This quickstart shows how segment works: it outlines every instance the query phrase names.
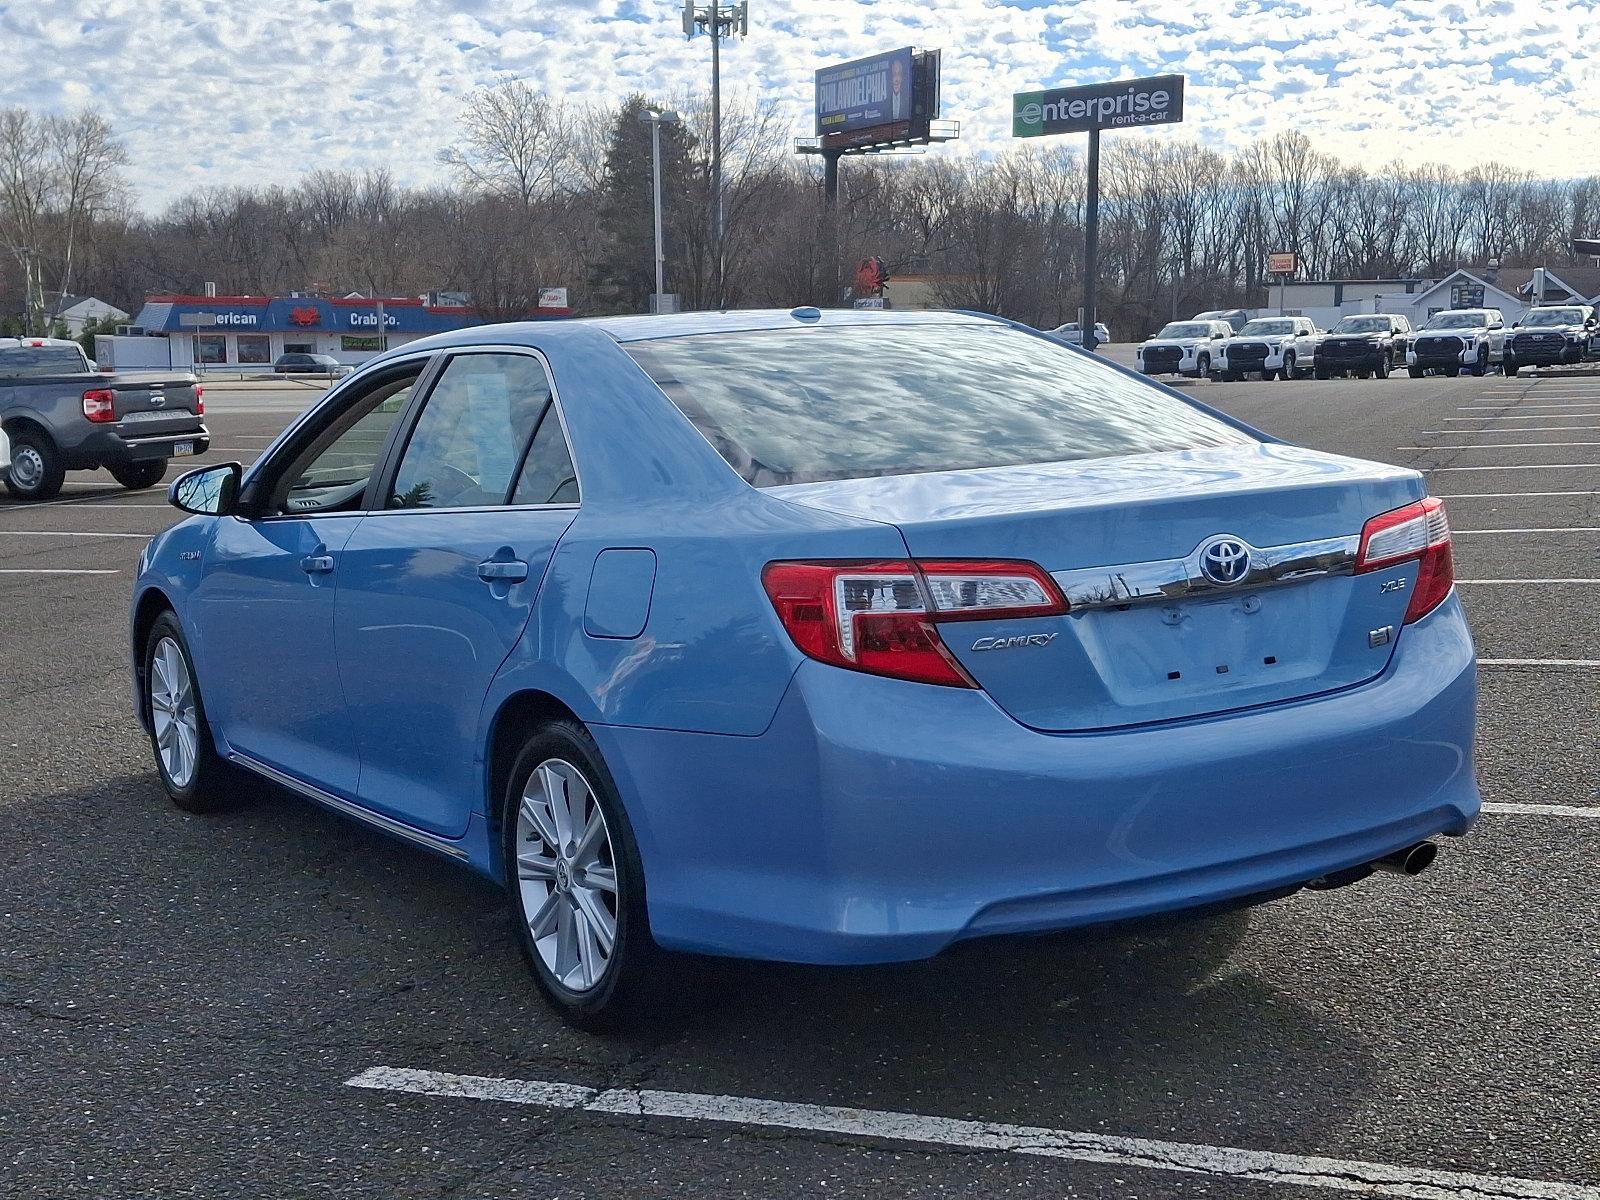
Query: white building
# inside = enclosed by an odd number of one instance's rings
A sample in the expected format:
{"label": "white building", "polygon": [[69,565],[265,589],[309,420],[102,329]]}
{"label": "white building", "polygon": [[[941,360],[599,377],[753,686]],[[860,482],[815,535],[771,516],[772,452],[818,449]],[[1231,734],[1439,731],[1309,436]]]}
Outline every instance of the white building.
{"label": "white building", "polygon": [[126,322],[129,318],[129,313],[96,298],[72,295],[58,296],[52,303],[48,315],[48,323],[53,328],[57,322],[64,324],[70,337],[75,338],[81,335],[89,324],[109,318],[119,322]]}

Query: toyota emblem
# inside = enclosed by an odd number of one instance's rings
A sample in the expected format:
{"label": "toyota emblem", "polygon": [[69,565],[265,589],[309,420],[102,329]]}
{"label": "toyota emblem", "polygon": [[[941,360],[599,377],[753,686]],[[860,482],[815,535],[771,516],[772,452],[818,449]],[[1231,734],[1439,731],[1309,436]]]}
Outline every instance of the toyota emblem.
{"label": "toyota emblem", "polygon": [[1241,582],[1248,576],[1251,566],[1251,552],[1249,546],[1240,539],[1230,536],[1220,536],[1208,540],[1201,548],[1199,554],[1200,573],[1210,582],[1220,585],[1232,585]]}

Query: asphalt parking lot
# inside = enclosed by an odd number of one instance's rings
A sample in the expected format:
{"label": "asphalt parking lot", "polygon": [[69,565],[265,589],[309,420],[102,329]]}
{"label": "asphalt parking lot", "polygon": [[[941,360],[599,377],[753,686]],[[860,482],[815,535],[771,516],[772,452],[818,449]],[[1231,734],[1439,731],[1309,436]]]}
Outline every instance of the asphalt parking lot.
{"label": "asphalt parking lot", "polygon": [[[1125,1198],[1379,1196],[1568,1200],[1600,1196],[1600,373],[1526,377],[1192,385],[1190,394],[1297,443],[1426,469],[1453,517],[1457,573],[1482,658],[1478,766],[1488,810],[1470,837],[1444,845],[1437,867],[1414,882],[1386,876],[1228,916],[1029,940],[969,943],[926,965],[842,971],[737,963],[685,963],[650,1021],[627,1036],[600,1039],[566,1030],[544,1010],[517,956],[500,894],[451,865],[273,791],[220,818],[187,817],[163,797],[127,698],[125,610],[142,541],[179,517],[156,492],[125,493],[104,474],[73,474],[57,502],[0,508],[0,594],[4,595],[0,800],[9,833],[0,886],[0,1195],[114,1197],[1084,1196]],[[315,392],[217,387],[207,392],[213,461],[252,458]]]}

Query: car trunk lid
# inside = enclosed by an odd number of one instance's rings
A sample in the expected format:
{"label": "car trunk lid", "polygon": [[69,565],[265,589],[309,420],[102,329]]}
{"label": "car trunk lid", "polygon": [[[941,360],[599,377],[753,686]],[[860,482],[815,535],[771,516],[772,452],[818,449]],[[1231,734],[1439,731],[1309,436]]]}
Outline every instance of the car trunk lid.
{"label": "car trunk lid", "polygon": [[196,381],[190,376],[149,374],[119,374],[100,377],[95,386],[111,390],[118,424],[128,433],[141,435],[198,427]]}
{"label": "car trunk lid", "polygon": [[1360,577],[1351,573],[1361,530],[1369,518],[1422,498],[1422,478],[1412,471],[1276,444],[1250,444],[1065,463],[805,484],[771,489],[787,501],[895,523],[916,560],[1014,559],[1035,562],[1049,572],[1073,603],[1067,615],[941,623],[944,644],[974,680],[1018,721],[1044,731],[1081,731],[1184,718],[1301,698],[1360,684],[1384,671],[1403,623],[1415,562]]}

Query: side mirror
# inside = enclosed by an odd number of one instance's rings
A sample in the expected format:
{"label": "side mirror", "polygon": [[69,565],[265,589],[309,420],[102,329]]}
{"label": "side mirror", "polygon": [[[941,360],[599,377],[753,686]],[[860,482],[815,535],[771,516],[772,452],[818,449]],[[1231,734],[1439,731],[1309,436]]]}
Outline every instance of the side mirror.
{"label": "side mirror", "polygon": [[242,465],[236,461],[217,466],[202,467],[186,473],[173,482],[168,491],[168,502],[183,511],[199,515],[225,515],[233,511],[238,499],[242,477]]}
{"label": "side mirror", "polygon": [[1226,336],[1223,333],[1214,331],[1211,335],[1211,340],[1222,340]]}

